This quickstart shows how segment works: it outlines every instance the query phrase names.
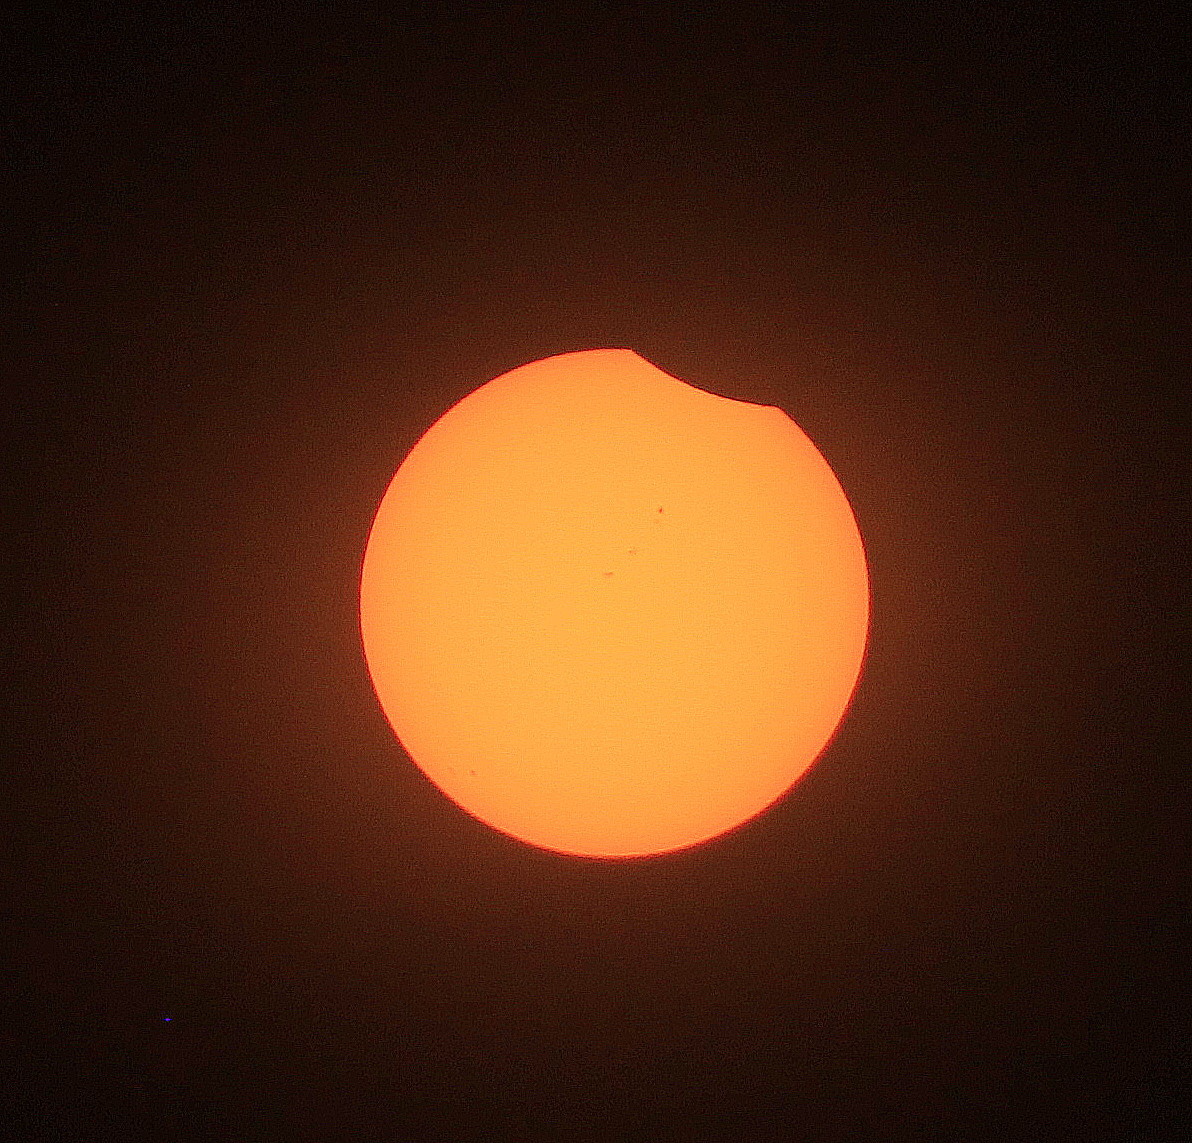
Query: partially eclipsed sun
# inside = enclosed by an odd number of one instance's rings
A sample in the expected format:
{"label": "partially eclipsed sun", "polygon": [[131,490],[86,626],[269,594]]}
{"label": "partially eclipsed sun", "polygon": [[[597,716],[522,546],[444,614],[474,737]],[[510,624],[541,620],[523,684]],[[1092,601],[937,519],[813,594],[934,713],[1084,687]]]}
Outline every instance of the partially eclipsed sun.
{"label": "partially eclipsed sun", "polygon": [[814,763],[845,713],[860,672],[868,629],[869,587],[861,536],[843,489],[815,445],[782,410],[717,397],[668,375],[628,349],[568,353],[519,367],[476,389],[433,424],[400,465],[380,505],[368,540],[361,579],[361,626],[366,660],[382,708],[406,752],[445,795],[488,825],[538,847],[594,857],[646,856],[690,846],[731,830],[778,800]]}

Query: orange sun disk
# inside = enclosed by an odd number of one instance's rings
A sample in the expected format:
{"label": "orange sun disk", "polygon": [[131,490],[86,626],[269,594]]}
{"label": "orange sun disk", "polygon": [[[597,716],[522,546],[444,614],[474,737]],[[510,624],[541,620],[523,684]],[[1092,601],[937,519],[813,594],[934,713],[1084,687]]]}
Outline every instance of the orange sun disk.
{"label": "orange sun disk", "polygon": [[628,349],[604,349],[560,355],[516,368],[473,391],[433,424],[403,461],[383,498],[368,539],[361,577],[360,622],[366,660],[380,704],[405,750],[436,786],[466,811],[504,833],[542,848],[595,857],[644,856],[689,847],[739,826],[779,799],[814,763],[842,719],[859,677],[868,632],[869,588],[863,545],[849,502],[826,460],[782,410],[721,398],[671,377]]}

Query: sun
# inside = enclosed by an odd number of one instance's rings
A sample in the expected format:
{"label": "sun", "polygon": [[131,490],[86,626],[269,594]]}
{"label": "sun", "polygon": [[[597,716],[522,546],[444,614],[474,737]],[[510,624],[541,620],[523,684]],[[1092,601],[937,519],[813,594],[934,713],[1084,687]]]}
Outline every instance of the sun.
{"label": "sun", "polygon": [[446,796],[490,826],[534,846],[593,858],[646,856],[694,846],[747,822],[783,796],[820,756],[848,707],[860,674],[869,626],[869,581],[862,539],[848,499],[823,455],[781,409],[729,400],[685,384],[627,349],[599,349],[557,356],[521,366],[476,388],[430,427],[401,463],[380,504],[367,542],[360,584],[360,624],[365,657],[379,702],[404,750]]}

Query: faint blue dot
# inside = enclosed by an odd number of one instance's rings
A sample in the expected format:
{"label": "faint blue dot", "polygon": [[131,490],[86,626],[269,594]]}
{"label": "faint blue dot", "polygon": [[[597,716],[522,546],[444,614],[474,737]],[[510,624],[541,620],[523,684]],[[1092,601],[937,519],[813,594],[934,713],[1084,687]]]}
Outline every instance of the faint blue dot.
{"label": "faint blue dot", "polygon": [[170,1022],[172,1021],[172,1017],[168,1016],[164,1016],[163,1018],[163,1022]]}

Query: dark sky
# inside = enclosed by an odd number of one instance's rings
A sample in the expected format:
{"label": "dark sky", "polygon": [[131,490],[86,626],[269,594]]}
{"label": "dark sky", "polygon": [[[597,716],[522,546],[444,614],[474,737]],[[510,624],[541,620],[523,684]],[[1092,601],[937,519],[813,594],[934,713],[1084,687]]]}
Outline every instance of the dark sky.
{"label": "dark sky", "polygon": [[[1186,748],[1172,711],[1184,650],[1177,627],[1180,418],[1190,284],[1177,238],[1188,208],[1186,55],[1174,17],[990,5],[987,14],[856,20],[838,6],[669,10],[538,8],[505,2],[463,15],[355,17],[177,5],[175,14],[6,16],[2,36],[11,332],[5,358],[15,656],[4,878],[12,936],[4,974],[2,1118],[21,1140],[431,1140],[1150,1140],[1186,1138],[1174,1097],[1190,1078],[1177,989],[1188,884]],[[870,558],[875,613],[867,668],[846,723],[813,772],[783,803],[733,834],[683,854],[626,863],[566,859],[499,836],[447,803],[401,753],[372,695],[356,632],[356,580],[373,511],[404,452],[449,405],[497,373],[555,352],[626,345],[690,383],[788,411],[833,464],[855,507]]]}

